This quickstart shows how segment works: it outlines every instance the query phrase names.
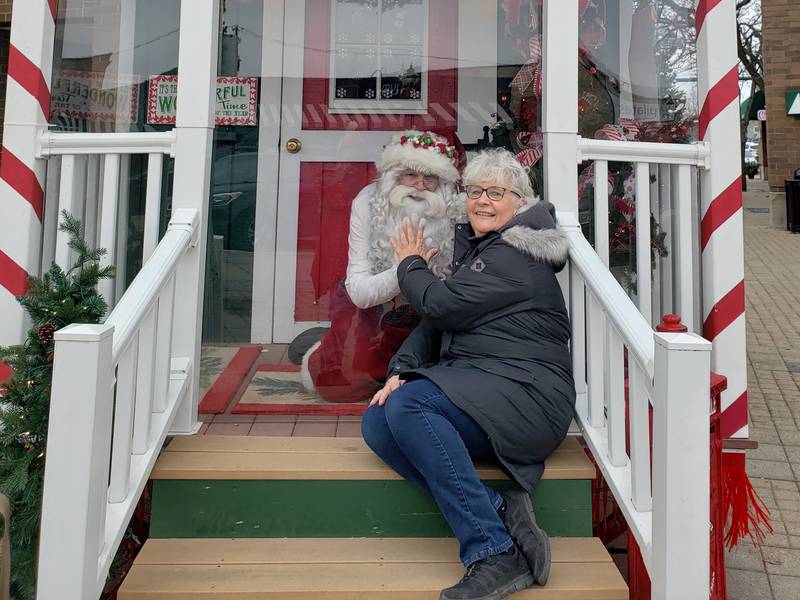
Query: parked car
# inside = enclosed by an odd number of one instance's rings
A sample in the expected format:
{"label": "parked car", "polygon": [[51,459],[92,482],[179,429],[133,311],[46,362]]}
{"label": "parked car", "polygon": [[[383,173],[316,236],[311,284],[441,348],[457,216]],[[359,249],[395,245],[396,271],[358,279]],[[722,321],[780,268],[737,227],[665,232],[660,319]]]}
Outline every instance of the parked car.
{"label": "parked car", "polygon": [[214,234],[224,236],[223,247],[227,250],[254,251],[257,166],[258,152],[243,152],[220,157],[214,161],[211,177],[211,220],[210,225]]}

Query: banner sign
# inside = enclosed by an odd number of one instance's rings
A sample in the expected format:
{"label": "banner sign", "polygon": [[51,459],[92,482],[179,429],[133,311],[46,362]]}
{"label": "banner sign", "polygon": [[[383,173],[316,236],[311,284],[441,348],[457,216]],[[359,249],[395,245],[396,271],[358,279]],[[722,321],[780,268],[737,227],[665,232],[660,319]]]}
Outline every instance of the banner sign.
{"label": "banner sign", "polygon": [[51,116],[55,118],[63,118],[114,123],[132,123],[137,121],[139,102],[138,86],[133,76],[110,76],[103,73],[72,70],[55,70],[53,74],[51,97]]}
{"label": "banner sign", "polygon": [[[216,94],[217,103],[215,121],[217,125],[256,126],[257,92],[258,79],[254,77],[221,77],[217,77]],[[176,124],[176,114],[178,76],[170,75],[151,76],[149,83],[147,124]]]}

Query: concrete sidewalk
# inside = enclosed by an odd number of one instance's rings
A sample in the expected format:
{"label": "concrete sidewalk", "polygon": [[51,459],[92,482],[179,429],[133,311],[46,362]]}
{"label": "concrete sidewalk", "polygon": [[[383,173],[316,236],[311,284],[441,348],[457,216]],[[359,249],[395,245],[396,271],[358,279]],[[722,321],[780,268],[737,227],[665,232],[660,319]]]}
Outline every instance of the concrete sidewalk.
{"label": "concrete sidewalk", "polygon": [[751,180],[749,190],[744,197],[745,265],[749,408],[752,438],[759,442],[759,449],[748,452],[747,469],[754,485],[770,510],[774,532],[759,548],[745,541],[726,556],[728,600],[800,600],[800,434],[800,236],[771,228],[770,203],[765,182]]}

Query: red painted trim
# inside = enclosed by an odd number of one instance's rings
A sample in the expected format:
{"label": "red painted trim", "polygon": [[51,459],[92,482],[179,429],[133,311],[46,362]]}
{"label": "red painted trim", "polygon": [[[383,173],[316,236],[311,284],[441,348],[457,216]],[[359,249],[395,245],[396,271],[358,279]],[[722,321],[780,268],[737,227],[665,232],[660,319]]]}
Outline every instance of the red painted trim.
{"label": "red painted trim", "polygon": [[55,21],[57,18],[57,12],[58,0],[48,0],[48,4],[53,18]]}
{"label": "red painted trim", "polygon": [[723,0],[700,0],[696,9],[695,24],[695,29],[698,36],[709,12]]}
{"label": "red painted trim", "polygon": [[254,363],[260,355],[261,347],[244,347],[239,350],[206,393],[198,408],[200,413],[223,413],[235,395],[240,386],[245,379]]}
{"label": "red painted trim", "polygon": [[44,78],[41,69],[35,64],[12,44],[9,45],[8,76],[12,78],[19,83],[22,87],[38,101],[46,121],[49,118],[50,110],[50,92],[47,83]]}
{"label": "red painted trim", "polygon": [[730,218],[742,208],[741,174],[722,192],[715,198],[709,206],[701,221],[701,250],[704,250],[714,232]]}
{"label": "red painted trim", "polygon": [[709,126],[712,120],[725,108],[733,102],[738,100],[739,96],[738,77],[738,63],[710,89],[705,97],[699,118],[699,136],[701,140],[704,140]]}
{"label": "red painted trim", "polygon": [[0,178],[6,182],[26,200],[31,204],[40,222],[42,221],[44,191],[35,173],[5,146],[2,149],[2,158],[0,162]]}
{"label": "red painted trim", "polygon": [[0,249],[0,286],[6,289],[14,296],[20,296],[25,294],[28,289],[28,273],[12,259]]}
{"label": "red painted trim", "polygon": [[259,364],[255,369],[256,372],[261,372],[265,371],[274,372],[300,372],[301,368],[299,365],[289,364],[291,365],[281,364]]}
{"label": "red painted trim", "polygon": [[266,414],[338,416],[345,415],[352,415],[361,416],[369,406],[365,403],[360,404],[350,403],[312,404],[282,404],[270,405],[254,403],[238,403],[231,411],[232,414]]}
{"label": "red painted trim", "polygon": [[721,416],[721,434],[724,439],[730,437],[735,433],[748,424],[748,409],[747,392],[745,391],[730,405],[724,410]]}
{"label": "red painted trim", "polygon": [[741,281],[722,298],[716,304],[712,309],[705,321],[703,327],[703,334],[706,339],[712,341],[735,320],[745,312],[745,294],[744,281]]}
{"label": "red painted trim", "polygon": [[719,395],[727,389],[727,379],[726,377],[714,372],[711,372],[710,394],[712,398]]}

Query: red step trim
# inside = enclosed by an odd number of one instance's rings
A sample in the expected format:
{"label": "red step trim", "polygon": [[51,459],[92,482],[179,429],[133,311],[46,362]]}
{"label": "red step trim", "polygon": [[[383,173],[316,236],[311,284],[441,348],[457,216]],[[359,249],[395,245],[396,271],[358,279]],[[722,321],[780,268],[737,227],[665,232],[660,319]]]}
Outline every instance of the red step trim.
{"label": "red step trim", "polygon": [[360,416],[365,412],[368,406],[364,404],[334,403],[328,404],[282,404],[270,405],[255,403],[238,403],[231,411],[232,414],[249,414],[264,415],[268,414],[273,415],[277,414],[296,415],[309,415],[336,416],[351,415]]}

